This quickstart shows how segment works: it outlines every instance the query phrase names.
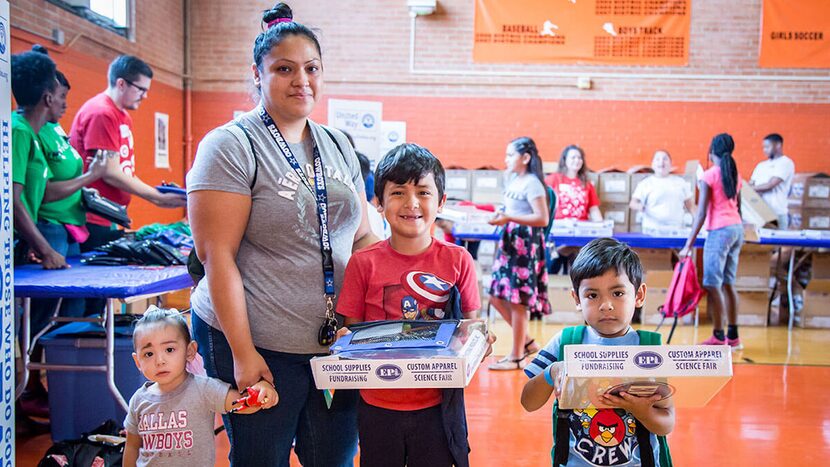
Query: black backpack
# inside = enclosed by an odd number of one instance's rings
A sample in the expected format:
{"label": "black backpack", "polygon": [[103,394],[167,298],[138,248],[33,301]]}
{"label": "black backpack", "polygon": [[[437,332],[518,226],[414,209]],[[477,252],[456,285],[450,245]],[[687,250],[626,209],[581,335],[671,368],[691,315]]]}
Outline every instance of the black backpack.
{"label": "black backpack", "polygon": [[[193,281],[196,285],[205,275],[204,265],[198,257],[195,247],[190,252],[186,262],[188,272]],[[258,171],[258,160],[257,153],[254,146],[252,138],[247,128],[237,119],[232,122],[239,128],[240,128],[248,141],[254,160],[254,172],[250,186],[252,191],[257,181]],[[326,126],[321,126],[332,141],[337,147],[341,155],[345,159],[345,153],[337,140],[331,131]]]}
{"label": "black backpack", "polygon": [[61,441],[51,446],[38,464],[38,467],[89,467],[102,464],[96,459],[100,459],[105,467],[120,467],[122,463],[124,444],[114,445],[89,440],[87,436],[95,434],[118,436],[121,429],[120,425],[114,420],[110,420],[88,433],[84,433],[80,439]]}

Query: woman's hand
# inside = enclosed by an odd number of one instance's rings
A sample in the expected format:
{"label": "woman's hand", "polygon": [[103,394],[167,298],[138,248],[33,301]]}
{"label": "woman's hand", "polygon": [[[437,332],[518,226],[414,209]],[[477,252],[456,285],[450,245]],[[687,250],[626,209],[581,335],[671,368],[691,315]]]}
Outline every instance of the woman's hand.
{"label": "woman's hand", "polygon": [[684,246],[684,247],[679,253],[679,257],[682,259],[687,257],[691,255],[692,250],[693,249],[688,246]]}
{"label": "woman's hand", "polygon": [[234,377],[237,384],[237,388],[245,388],[253,386],[263,379],[268,382],[273,386],[274,379],[270,370],[262,356],[255,350],[243,355],[234,355]]}
{"label": "woman's hand", "polygon": [[510,217],[506,215],[506,214],[502,212],[498,212],[488,223],[491,225],[500,226],[506,225],[510,221]]}

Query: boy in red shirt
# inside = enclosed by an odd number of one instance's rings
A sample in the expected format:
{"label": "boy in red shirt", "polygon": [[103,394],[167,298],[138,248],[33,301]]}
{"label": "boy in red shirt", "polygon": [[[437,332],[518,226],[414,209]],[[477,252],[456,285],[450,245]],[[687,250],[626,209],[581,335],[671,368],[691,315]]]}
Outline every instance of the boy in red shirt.
{"label": "boy in red shirt", "polygon": [[[481,304],[472,256],[463,248],[432,237],[432,227],[446,200],[444,192],[445,172],[439,160],[426,149],[413,144],[404,144],[393,149],[379,162],[375,175],[375,191],[379,204],[378,210],[384,215],[391,228],[391,237],[355,253],[348,263],[337,310],[345,319],[346,326],[366,321],[389,320],[426,320],[443,319],[452,287],[456,286],[460,294],[464,319],[475,318]],[[362,390],[358,414],[361,466],[468,466],[468,443],[462,401],[461,410],[448,410],[442,402],[447,395],[439,389]],[[451,413],[454,420],[445,419]]]}

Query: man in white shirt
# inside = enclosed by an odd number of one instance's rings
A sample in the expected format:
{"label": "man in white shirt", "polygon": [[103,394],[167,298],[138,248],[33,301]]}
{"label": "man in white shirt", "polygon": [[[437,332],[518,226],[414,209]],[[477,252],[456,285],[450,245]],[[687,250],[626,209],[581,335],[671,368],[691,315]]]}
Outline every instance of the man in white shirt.
{"label": "man in white shirt", "polygon": [[783,154],[783,139],[781,135],[774,133],[765,137],[763,141],[763,151],[768,159],[759,163],[754,170],[750,182],[753,187],[776,214],[778,218],[778,228],[784,230],[789,227],[788,216],[788,197],[795,170],[794,162],[788,157]]}

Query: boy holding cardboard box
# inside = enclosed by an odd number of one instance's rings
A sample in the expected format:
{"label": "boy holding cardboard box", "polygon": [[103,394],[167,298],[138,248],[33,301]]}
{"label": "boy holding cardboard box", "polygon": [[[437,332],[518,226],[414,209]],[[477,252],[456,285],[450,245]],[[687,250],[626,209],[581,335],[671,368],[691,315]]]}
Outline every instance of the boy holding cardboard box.
{"label": "boy holding cardboard box", "polygon": [[[645,302],[646,286],[642,283],[643,269],[638,257],[628,246],[610,238],[595,239],[580,250],[574,262],[570,273],[573,286],[572,295],[588,326],[574,339],[574,328],[565,329],[551,340],[524,371],[532,379],[525,385],[521,398],[522,406],[529,411],[535,411],[544,406],[553,393],[558,399],[561,394],[562,354],[565,343],[613,346],[659,343],[659,334],[635,331],[629,326],[635,310]],[[611,409],[597,409],[593,405],[583,410],[560,410],[555,404],[554,447],[552,451],[553,465],[580,466],[596,465],[653,466],[666,467],[671,465],[664,436],[671,432],[675,423],[675,414],[671,398],[665,399],[659,394],[648,397],[640,397],[621,391],[617,396],[609,393],[598,396],[599,405]]]}
{"label": "boy holding cardboard box", "polygon": [[[393,149],[379,162],[375,175],[375,191],[379,207],[391,229],[391,238],[354,253],[347,266],[337,311],[345,317],[346,326],[366,321],[389,320],[432,320],[449,318],[453,287],[459,291],[463,318],[474,318],[480,306],[480,301],[473,258],[464,248],[433,238],[431,234],[433,224],[446,199],[444,192],[445,172],[439,160],[425,148],[412,144],[404,144]],[[466,421],[461,391],[450,393],[434,388],[414,389],[362,389],[358,415],[361,466],[469,466]]]}

